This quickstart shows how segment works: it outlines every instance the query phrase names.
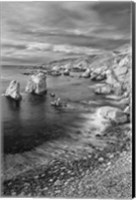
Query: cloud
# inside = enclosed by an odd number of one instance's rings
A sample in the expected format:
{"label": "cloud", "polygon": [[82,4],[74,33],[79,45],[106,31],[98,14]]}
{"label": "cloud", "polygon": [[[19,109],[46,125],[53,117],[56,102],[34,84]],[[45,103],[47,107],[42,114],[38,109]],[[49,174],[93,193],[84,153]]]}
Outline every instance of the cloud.
{"label": "cloud", "polygon": [[129,2],[65,2],[40,2],[1,2],[2,9],[2,54],[4,62],[9,61],[10,57],[14,56],[14,63],[17,58],[17,62],[21,61],[32,63],[32,56],[37,57],[37,62],[40,58],[43,61],[46,56],[52,58],[61,56],[72,53],[77,54],[97,52],[104,50],[111,50],[123,44],[130,42],[131,36],[130,24],[131,8],[131,3]]}
{"label": "cloud", "polygon": [[128,1],[129,2],[105,2],[97,3],[91,7],[90,8],[91,11],[92,7],[94,11],[96,11],[101,19],[101,20],[105,25],[106,26],[112,25],[115,29],[117,33],[121,33],[120,32],[125,35],[127,34],[130,38],[131,20],[131,9],[132,3]]}
{"label": "cloud", "polygon": [[52,49],[52,45],[47,43],[32,43],[28,45],[27,46],[27,50],[32,51],[51,51]]}

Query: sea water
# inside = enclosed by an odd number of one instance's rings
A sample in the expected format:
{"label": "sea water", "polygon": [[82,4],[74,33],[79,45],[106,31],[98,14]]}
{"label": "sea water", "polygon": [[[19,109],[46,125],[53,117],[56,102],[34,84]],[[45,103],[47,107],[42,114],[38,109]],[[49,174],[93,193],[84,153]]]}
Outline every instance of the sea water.
{"label": "sea water", "polygon": [[[93,113],[94,106],[90,106],[85,109],[81,107],[81,101],[93,100],[95,103],[100,97],[94,94],[93,90],[89,86],[95,84],[88,79],[79,78],[80,73],[73,73],[74,77],[66,76],[61,76],[55,77],[47,75],[47,88],[48,92],[43,96],[30,95],[25,92],[25,88],[29,77],[22,73],[32,70],[16,66],[5,66],[2,68],[1,81],[1,94],[4,93],[11,80],[16,80],[20,82],[22,100],[19,106],[17,106],[12,102],[8,100],[5,96],[2,96],[2,115],[1,113],[2,121],[2,149],[4,160],[3,162],[5,177],[10,179],[12,176],[22,172],[22,169],[25,170],[30,167],[33,167],[38,164],[44,163],[61,155],[61,152],[70,151],[82,156],[82,151],[83,153],[87,147],[89,152],[92,148],[86,144],[90,142],[96,145],[103,145],[98,142],[94,138],[90,139],[91,133],[89,130],[85,130],[88,125],[90,125],[91,120],[86,113],[92,111]],[[64,102],[70,106],[63,109],[51,106],[51,101],[59,97]],[[50,96],[51,92],[55,93],[55,97]],[[66,157],[67,153],[63,153]]]}

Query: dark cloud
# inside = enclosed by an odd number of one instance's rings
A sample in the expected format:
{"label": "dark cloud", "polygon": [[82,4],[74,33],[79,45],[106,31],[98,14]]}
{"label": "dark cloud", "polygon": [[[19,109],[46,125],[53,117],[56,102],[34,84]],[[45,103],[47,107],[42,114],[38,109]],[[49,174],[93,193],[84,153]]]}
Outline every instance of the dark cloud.
{"label": "dark cloud", "polygon": [[125,33],[129,33],[130,35],[131,15],[131,7],[132,3],[130,2],[100,2],[102,3],[97,3],[89,8],[91,9],[93,8],[98,14],[101,19],[107,26],[112,24],[116,29],[116,30],[121,32],[125,34]]}
{"label": "dark cloud", "polygon": [[27,46],[23,44],[15,44],[7,43],[3,43],[2,46],[2,48],[6,49],[10,49],[23,50],[27,48]]}

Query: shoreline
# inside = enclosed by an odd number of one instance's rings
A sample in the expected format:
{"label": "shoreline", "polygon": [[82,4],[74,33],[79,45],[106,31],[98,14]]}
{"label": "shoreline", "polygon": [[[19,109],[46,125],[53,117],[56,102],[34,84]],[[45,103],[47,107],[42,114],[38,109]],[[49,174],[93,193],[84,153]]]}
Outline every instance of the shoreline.
{"label": "shoreline", "polygon": [[[91,196],[86,196],[84,192],[77,189],[73,190],[70,189],[70,185],[73,184],[78,187],[78,181],[84,179],[87,175],[92,176],[97,170],[96,179],[97,181],[101,175],[100,171],[106,170],[114,166],[121,158],[123,154],[126,154],[125,158],[126,160],[131,151],[130,140],[131,135],[128,135],[129,130],[122,129],[122,127],[110,127],[105,133],[102,137],[103,140],[107,140],[107,137],[112,139],[113,133],[116,138],[112,143],[108,138],[109,143],[107,147],[102,150],[95,149],[93,153],[85,156],[79,159],[76,159],[72,161],[65,159],[61,158],[59,159],[53,160],[46,165],[48,166],[39,166],[38,168],[30,170],[10,180],[4,182],[3,193],[4,196],[30,196],[35,197],[33,196],[55,197],[93,197]],[[130,167],[131,163],[127,167],[127,171],[129,171],[128,167]],[[91,194],[91,190],[85,189]],[[89,187],[88,184],[83,187]],[[93,188],[92,194],[95,192]],[[91,178],[90,183],[92,186]],[[115,168],[115,171],[119,170]],[[82,192],[79,195],[78,192]]]}
{"label": "shoreline", "polygon": [[[92,197],[103,198],[108,197],[121,198],[131,198],[132,185],[131,184],[132,175],[131,166],[131,148],[132,140],[131,125],[132,127],[130,113],[132,105],[131,100],[132,91],[129,82],[129,78],[130,68],[129,64],[131,60],[130,56],[125,53],[123,57],[121,55],[117,55],[116,59],[112,58],[111,66],[108,68],[106,63],[106,67],[100,68],[100,65],[96,71],[89,68],[89,75],[85,73],[83,77],[88,78],[92,77],[92,80],[99,80],[100,84],[95,83],[92,87],[89,81],[85,85],[73,82],[72,86],[67,85],[67,93],[66,93],[66,88],[63,88],[62,100],[67,95],[69,99],[69,91],[72,90],[72,95],[71,99],[77,101],[82,93],[83,101],[79,102],[79,103],[75,110],[80,108],[83,111],[84,123],[77,123],[73,129],[74,131],[68,127],[68,137],[59,141],[54,141],[48,145],[47,143],[33,151],[32,155],[26,153],[23,162],[21,156],[15,158],[17,163],[10,168],[10,173],[20,171],[21,167],[24,169],[28,163],[24,161],[28,160],[30,165],[31,169],[12,178],[12,176],[7,178],[8,180],[3,181],[3,196],[52,197],[83,197],[88,198]],[[99,98],[96,101],[96,109],[93,105],[95,98],[91,100],[92,94],[97,94]],[[59,93],[62,89],[62,81],[57,84],[59,85],[55,85]],[[59,65],[59,67],[54,74],[59,75],[61,69]],[[89,94],[88,100],[83,97]],[[7,167],[5,163],[6,168],[10,167],[10,160]],[[76,86],[73,91],[74,85],[79,87],[77,91]],[[62,124],[67,125],[67,120],[65,124],[62,119]],[[88,113],[84,114],[85,108]],[[91,114],[90,108],[94,111]],[[11,158],[12,164],[15,161]],[[106,75],[102,76],[102,72]],[[43,158],[39,158],[41,154]],[[29,157],[33,159],[29,161]],[[103,83],[103,78],[105,79]]]}

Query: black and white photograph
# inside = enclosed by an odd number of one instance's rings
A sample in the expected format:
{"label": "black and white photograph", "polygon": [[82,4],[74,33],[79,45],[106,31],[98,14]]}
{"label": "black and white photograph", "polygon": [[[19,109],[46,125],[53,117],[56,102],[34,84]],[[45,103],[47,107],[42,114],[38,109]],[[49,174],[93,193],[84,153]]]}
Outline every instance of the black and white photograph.
{"label": "black and white photograph", "polygon": [[132,92],[133,86],[132,81],[133,69],[132,32],[132,15],[133,5],[132,1],[1,1],[1,49],[0,87],[1,95],[1,153],[1,196],[5,198],[7,197],[42,198],[65,198],[112,199],[132,199],[132,134],[133,130],[132,115],[133,106],[132,99]]}

